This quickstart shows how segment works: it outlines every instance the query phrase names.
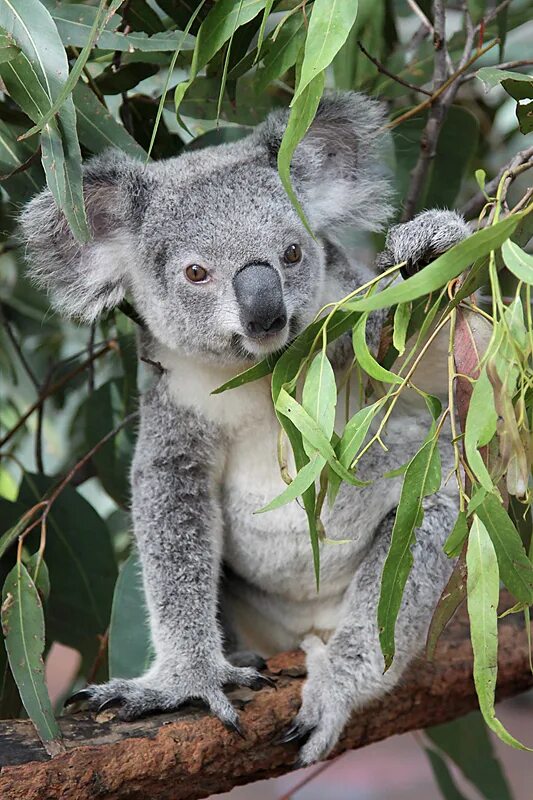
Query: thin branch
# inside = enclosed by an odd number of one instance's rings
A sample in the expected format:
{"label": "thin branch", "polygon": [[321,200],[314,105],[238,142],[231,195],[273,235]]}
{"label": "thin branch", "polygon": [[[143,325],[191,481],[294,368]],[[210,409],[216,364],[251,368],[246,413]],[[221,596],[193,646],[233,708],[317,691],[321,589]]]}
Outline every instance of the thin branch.
{"label": "thin branch", "polygon": [[385,66],[369,53],[360,41],[358,41],[358,46],[365,56],[375,65],[379,72],[383,74],[412,91],[413,91],[427,95],[431,97],[431,92],[428,91],[405,80],[388,70]]}
{"label": "thin branch", "polygon": [[93,356],[87,359],[81,364],[62,378],[46,389],[39,397],[23,414],[16,423],[0,440],[0,448],[4,446],[24,424],[27,420],[42,404],[45,399],[56,392],[81,372],[87,368],[89,364],[111,350],[115,350],[117,346],[115,340],[111,340],[104,347],[93,354]]}
{"label": "thin branch", "polygon": [[481,29],[482,23],[486,26],[492,22],[499,14],[502,11],[509,6],[512,0],[504,0],[501,3],[491,10],[487,11],[483,18],[480,22],[476,27],[476,34]]}
{"label": "thin branch", "polygon": [[[479,58],[498,44],[500,40],[495,40],[484,48],[476,52],[463,66],[459,68],[437,89],[425,100],[390,122],[386,127],[391,129],[410,118],[418,114],[426,109],[435,105],[435,101],[456,83],[458,78]],[[457,87],[451,96],[453,101],[455,96],[458,86]]]}
{"label": "thin branch", "polygon": [[19,541],[24,540],[29,533],[37,526],[41,526],[41,530],[46,530],[46,526],[47,518],[55,501],[80,469],[91,460],[94,455],[109,441],[113,438],[125,427],[139,416],[139,411],[135,411],[128,415],[117,425],[103,437],[88,451],[74,465],[57,485],[48,498],[38,504],[43,506],[43,510],[41,516],[30,524],[19,536]]}
{"label": "thin branch", "polygon": [[0,319],[8,337],[24,369],[35,389],[39,391],[40,388],[39,383],[29,363],[26,358],[20,343],[15,335],[7,318],[1,304],[0,305]]}
{"label": "thin branch", "polygon": [[[511,160],[508,164],[503,166],[499,171],[495,178],[491,179],[485,186],[485,191],[487,195],[492,196],[496,191],[501,179],[507,171],[513,180],[516,175],[516,170],[521,169],[522,166],[528,164],[533,168],[533,146],[519,151]],[[462,210],[463,214],[468,220],[478,215],[487,201],[485,195],[480,190],[471,200],[466,203]]]}

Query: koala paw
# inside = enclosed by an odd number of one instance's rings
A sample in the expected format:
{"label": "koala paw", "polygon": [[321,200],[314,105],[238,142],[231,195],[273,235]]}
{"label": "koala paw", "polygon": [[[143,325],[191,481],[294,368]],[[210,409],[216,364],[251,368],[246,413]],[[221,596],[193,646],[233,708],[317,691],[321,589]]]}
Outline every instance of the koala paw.
{"label": "koala paw", "polygon": [[246,686],[254,690],[274,685],[273,679],[260,674],[255,668],[241,668],[233,666],[226,661],[216,668],[196,670],[154,667],[141,677],[132,679],[114,679],[102,685],[90,685],[74,694],[67,700],[66,705],[81,702],[85,703],[89,709],[99,712],[116,706],[118,719],[128,721],[155,713],[174,710],[192,700],[198,700],[204,703],[214,715],[218,717],[225,727],[243,736],[236,710],[223,692],[225,686]]}
{"label": "koala paw", "polygon": [[440,255],[465,238],[470,234],[470,229],[462,217],[454,211],[430,210],[419,214],[411,221],[391,227],[386,242],[386,248],[379,258],[379,267],[384,268],[403,262],[407,262],[401,271],[404,278],[412,276]]}
{"label": "koala paw", "polygon": [[301,707],[292,724],[284,733],[275,740],[277,744],[284,744],[294,741],[301,745],[296,766],[303,767],[325,758],[336,744],[351,713],[351,705],[345,690],[339,682],[339,677],[328,653],[326,645],[316,636],[307,636],[301,646],[307,654],[307,666],[308,676],[303,688]]}

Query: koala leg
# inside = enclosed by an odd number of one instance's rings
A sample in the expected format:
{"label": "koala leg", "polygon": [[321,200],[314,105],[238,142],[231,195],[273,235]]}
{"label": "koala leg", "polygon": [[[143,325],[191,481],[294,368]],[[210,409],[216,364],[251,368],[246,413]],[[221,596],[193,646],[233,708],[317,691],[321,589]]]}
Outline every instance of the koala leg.
{"label": "koala leg", "polygon": [[302,704],[293,724],[278,741],[287,742],[294,740],[302,742],[298,763],[303,767],[326,757],[336,744],[352,712],[391,691],[399,681],[406,667],[423,648],[431,615],[453,567],[452,563],[442,551],[442,545],[453,524],[453,505],[446,499],[437,497],[426,500],[424,521],[417,533],[417,542],[413,548],[414,564],[406,586],[402,605],[396,626],[396,653],[392,667],[383,675],[384,664],[378,637],[377,612],[383,563],[388,552],[394,519],[394,513],[386,517],[367,556],[358,569],[345,595],[341,622],[326,645],[317,636],[308,636],[301,645],[307,655],[308,677],[303,689]]}

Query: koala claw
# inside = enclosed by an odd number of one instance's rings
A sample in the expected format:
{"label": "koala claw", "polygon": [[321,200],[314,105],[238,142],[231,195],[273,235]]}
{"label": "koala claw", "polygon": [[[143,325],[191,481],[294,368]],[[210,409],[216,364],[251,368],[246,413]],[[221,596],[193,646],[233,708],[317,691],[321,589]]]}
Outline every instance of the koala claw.
{"label": "koala claw", "polygon": [[238,719],[232,720],[228,720],[223,722],[226,729],[239,735],[242,739],[246,739],[246,735]]}
{"label": "koala claw", "polygon": [[264,675],[258,675],[254,682],[250,684],[250,688],[254,691],[260,690],[266,686],[277,690],[277,685],[275,680],[268,676]]}
{"label": "koala claw", "polygon": [[91,694],[90,690],[86,689],[82,689],[75,692],[67,698],[64,702],[64,706],[67,707],[67,706],[82,702],[90,698]]}
{"label": "koala claw", "polygon": [[108,698],[108,699],[101,703],[96,712],[98,714],[110,708],[116,707],[121,705],[124,699],[118,695],[117,696]]}
{"label": "koala claw", "polygon": [[293,741],[297,741],[302,743],[308,739],[314,729],[305,727],[301,723],[296,722],[291,725],[274,739],[273,744],[278,745],[283,744],[287,744]]}

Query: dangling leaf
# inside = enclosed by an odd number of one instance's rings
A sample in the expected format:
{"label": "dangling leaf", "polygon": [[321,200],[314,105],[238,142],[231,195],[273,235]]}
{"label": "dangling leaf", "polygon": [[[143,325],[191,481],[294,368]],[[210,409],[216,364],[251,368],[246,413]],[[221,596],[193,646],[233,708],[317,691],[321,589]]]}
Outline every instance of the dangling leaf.
{"label": "dangling leaf", "polygon": [[45,645],[45,632],[43,608],[37,589],[23,564],[18,561],[7,577],[3,588],[1,620],[10,667],[26,711],[34,724],[48,753],[53,756],[65,751],[61,741],[61,734],[55,720],[44,677],[44,665],[42,657]]}

